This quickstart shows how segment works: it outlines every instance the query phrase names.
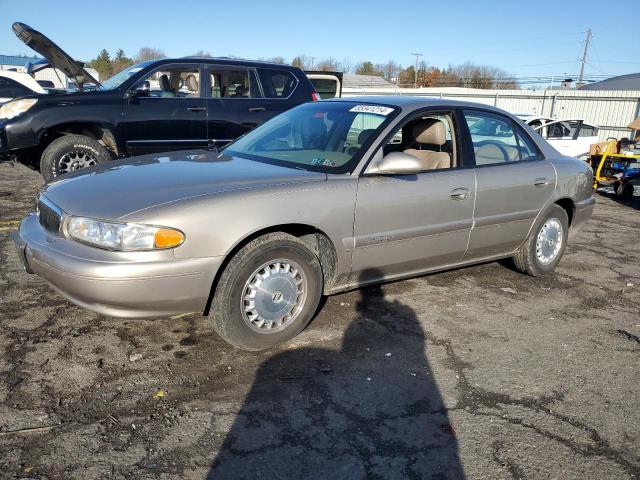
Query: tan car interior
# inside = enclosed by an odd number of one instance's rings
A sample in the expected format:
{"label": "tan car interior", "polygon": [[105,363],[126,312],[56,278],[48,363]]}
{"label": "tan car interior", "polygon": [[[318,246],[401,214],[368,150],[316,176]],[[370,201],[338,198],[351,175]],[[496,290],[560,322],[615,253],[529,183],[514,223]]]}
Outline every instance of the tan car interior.
{"label": "tan car interior", "polygon": [[252,98],[252,93],[250,87],[249,77],[247,71],[240,71],[221,69],[211,72],[211,95],[215,98]]}
{"label": "tan car interior", "polygon": [[421,162],[423,170],[429,170],[447,168],[451,168],[452,162],[450,153],[442,151],[442,147],[447,143],[445,125],[443,121],[433,118],[429,118],[413,123],[410,129],[412,144],[412,148],[404,149],[404,153],[410,154],[418,158]]}
{"label": "tan car interior", "polygon": [[493,141],[485,141],[487,142],[479,145],[475,149],[476,165],[484,165],[516,161],[520,160],[518,149],[515,147]]}
{"label": "tan car interior", "polygon": [[188,74],[185,83],[186,87],[189,92],[188,97],[199,97],[199,83],[197,78],[195,74]]}
{"label": "tan car interior", "polygon": [[175,70],[155,73],[146,81],[150,83],[154,76],[158,75],[157,79],[158,85],[158,90],[151,89],[150,96],[158,96],[163,98],[182,97],[188,96],[191,97],[200,97],[198,79],[199,75],[198,71],[181,71]]}
{"label": "tan car interior", "polygon": [[397,131],[384,147],[383,151],[384,155],[394,151],[400,151],[414,156],[419,159],[423,167],[423,171],[439,169],[455,168],[457,165],[455,136],[452,115],[444,114],[438,114],[422,115],[410,121]]}

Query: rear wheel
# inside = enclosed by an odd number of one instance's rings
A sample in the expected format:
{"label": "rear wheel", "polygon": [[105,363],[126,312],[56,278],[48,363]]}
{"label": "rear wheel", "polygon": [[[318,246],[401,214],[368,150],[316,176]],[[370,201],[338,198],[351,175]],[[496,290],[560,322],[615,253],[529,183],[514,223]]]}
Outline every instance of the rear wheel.
{"label": "rear wheel", "polygon": [[627,182],[621,182],[614,187],[615,192],[618,197],[625,201],[630,201],[632,198],[634,193],[634,189],[633,185]]}
{"label": "rear wheel", "polygon": [[558,205],[553,205],[536,223],[525,243],[512,259],[518,271],[534,276],[541,276],[554,270],[564,253],[568,236],[568,217],[566,211]]}
{"label": "rear wheel", "polygon": [[318,258],[306,245],[295,237],[284,233],[272,233],[253,240],[235,254],[220,277],[213,300],[210,313],[214,329],[227,342],[241,349],[254,351],[266,349],[289,340],[299,334],[310,321],[318,306],[322,291],[322,272]]}
{"label": "rear wheel", "polygon": [[108,150],[96,140],[83,135],[67,135],[54,140],[44,151],[41,157],[40,166],[40,171],[46,181],[50,181],[64,174],[111,160],[112,158]]}

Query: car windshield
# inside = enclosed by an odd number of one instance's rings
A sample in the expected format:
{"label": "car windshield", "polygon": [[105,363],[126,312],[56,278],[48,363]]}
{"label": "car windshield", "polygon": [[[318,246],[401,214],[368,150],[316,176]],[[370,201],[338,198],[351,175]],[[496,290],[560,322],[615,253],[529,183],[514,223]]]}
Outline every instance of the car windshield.
{"label": "car windshield", "polygon": [[339,102],[318,102],[301,105],[278,116],[240,138],[223,150],[225,154],[273,164],[328,173],[344,173],[352,171],[361,156],[388,122],[398,113],[395,107],[343,101]]}
{"label": "car windshield", "polygon": [[143,69],[147,66],[153,62],[144,62],[131,66],[125,69],[108,79],[101,83],[103,90],[111,90],[116,89],[132,76]]}

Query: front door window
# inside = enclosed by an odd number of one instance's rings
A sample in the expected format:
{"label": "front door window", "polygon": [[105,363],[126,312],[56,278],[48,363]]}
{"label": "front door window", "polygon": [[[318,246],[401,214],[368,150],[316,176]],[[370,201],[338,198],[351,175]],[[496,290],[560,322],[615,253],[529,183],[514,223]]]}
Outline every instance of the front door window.
{"label": "front door window", "polygon": [[200,75],[199,68],[192,66],[173,66],[159,69],[148,76],[136,84],[136,88],[141,96],[152,98],[182,98],[187,97],[196,98],[200,97]]}

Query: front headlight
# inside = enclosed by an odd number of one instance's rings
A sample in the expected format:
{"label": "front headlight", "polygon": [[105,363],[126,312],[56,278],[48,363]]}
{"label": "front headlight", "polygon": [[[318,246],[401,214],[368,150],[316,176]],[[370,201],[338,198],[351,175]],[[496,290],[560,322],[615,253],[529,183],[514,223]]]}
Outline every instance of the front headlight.
{"label": "front headlight", "polygon": [[68,236],[80,242],[89,244],[97,247],[111,250],[126,251],[148,250],[174,248],[182,244],[185,239],[184,234],[178,230],[170,228],[137,224],[110,222],[89,218],[70,216],[66,223],[66,231]]}
{"label": "front headlight", "polygon": [[20,100],[9,101],[0,107],[0,119],[10,119],[15,117],[27,111],[37,103],[37,99],[24,99]]}

